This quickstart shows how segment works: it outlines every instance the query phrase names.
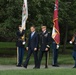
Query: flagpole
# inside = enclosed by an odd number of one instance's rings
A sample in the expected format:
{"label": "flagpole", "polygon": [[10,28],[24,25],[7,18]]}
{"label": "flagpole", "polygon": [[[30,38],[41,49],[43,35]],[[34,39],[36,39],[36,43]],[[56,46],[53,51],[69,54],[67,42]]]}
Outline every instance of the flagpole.
{"label": "flagpole", "polygon": [[[21,23],[22,27],[22,30],[26,30],[26,22],[28,18],[28,11],[27,0],[23,0],[23,4],[22,13],[22,25]],[[17,49],[17,65],[18,63],[19,57],[18,46]],[[24,42],[25,40],[25,33],[22,38],[23,40]]]}
{"label": "flagpole", "polygon": [[60,34],[58,22],[58,0],[55,0],[55,4],[54,11],[53,23],[54,25],[53,24],[52,37],[53,41],[52,44],[53,56],[53,64],[52,62],[53,66],[58,66],[58,52],[60,41]]}

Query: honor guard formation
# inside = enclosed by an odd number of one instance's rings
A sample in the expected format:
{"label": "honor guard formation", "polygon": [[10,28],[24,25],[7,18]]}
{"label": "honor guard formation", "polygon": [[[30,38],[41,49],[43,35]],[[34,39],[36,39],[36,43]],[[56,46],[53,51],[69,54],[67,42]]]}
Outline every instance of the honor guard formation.
{"label": "honor guard formation", "polygon": [[[58,62],[58,53],[59,45],[57,44],[56,43],[54,40],[53,38],[52,40],[51,33],[47,31],[47,27],[44,25],[42,26],[41,27],[41,32],[38,33],[36,30],[35,26],[31,26],[30,29],[30,34],[29,34],[27,44],[26,42],[25,37],[25,30],[21,28],[23,27],[19,26],[19,28],[17,32],[17,44],[16,42],[17,50],[17,67],[22,67],[22,63],[25,49],[28,50],[27,51],[27,55],[24,64],[23,62],[23,67],[26,68],[28,67],[26,66],[28,66],[31,55],[32,53],[34,57],[34,62],[35,66],[34,64],[34,69],[39,69],[40,67],[43,55],[45,55],[45,68],[48,68],[48,59],[50,50],[52,50],[53,57],[52,66],[55,67],[59,67]],[[70,42],[71,45],[73,43],[74,44],[74,48],[72,49],[74,49],[73,54],[72,54],[75,61],[74,69],[75,67],[76,69],[76,35],[75,33],[71,41]],[[25,45],[26,43],[27,45],[27,47],[25,48]],[[51,45],[53,46],[50,46]]]}

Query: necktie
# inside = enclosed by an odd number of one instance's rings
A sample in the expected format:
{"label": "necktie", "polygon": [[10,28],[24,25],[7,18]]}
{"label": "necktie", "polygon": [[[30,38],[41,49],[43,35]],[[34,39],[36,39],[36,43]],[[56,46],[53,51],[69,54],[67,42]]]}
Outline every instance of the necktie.
{"label": "necktie", "polygon": [[33,37],[33,33],[31,33],[31,39]]}

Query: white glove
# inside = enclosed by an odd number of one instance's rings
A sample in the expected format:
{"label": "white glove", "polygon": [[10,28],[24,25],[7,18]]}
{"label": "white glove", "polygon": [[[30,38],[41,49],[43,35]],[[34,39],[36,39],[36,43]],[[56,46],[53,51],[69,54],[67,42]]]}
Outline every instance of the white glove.
{"label": "white glove", "polygon": [[71,44],[72,44],[72,41],[68,42]]}
{"label": "white glove", "polygon": [[25,41],[21,44],[25,45],[26,42]]}
{"label": "white glove", "polygon": [[26,29],[24,26],[24,31]]}
{"label": "white glove", "polygon": [[57,49],[59,49],[59,45],[57,45]]}

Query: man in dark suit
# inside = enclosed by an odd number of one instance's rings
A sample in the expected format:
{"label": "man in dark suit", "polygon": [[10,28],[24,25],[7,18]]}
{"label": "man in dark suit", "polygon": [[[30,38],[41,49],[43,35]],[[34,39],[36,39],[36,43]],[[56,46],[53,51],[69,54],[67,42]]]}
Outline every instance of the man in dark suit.
{"label": "man in dark suit", "polygon": [[36,31],[35,32],[35,27],[33,26],[31,26],[30,31],[31,29],[31,34],[30,32],[28,42],[27,49],[28,53],[26,58],[26,62],[25,60],[23,67],[24,66],[26,69],[31,55],[33,52],[34,57],[34,61],[35,65],[34,69],[37,68],[38,68],[38,54],[37,56],[38,52],[38,35]]}
{"label": "man in dark suit", "polygon": [[16,44],[17,48],[17,67],[21,67],[24,54],[24,50],[25,40],[24,36],[25,32],[24,28],[23,30],[22,28],[19,24],[19,30],[17,32],[17,40]]}
{"label": "man in dark suit", "polygon": [[40,34],[40,41],[39,39],[40,43],[40,48],[39,61],[39,66],[37,67],[41,68],[40,67],[41,62],[44,52],[45,54],[46,59],[45,68],[48,68],[48,60],[47,62],[49,47],[50,49],[50,33],[46,30],[46,26],[42,26],[41,29],[42,27],[42,32]]}

